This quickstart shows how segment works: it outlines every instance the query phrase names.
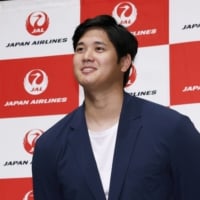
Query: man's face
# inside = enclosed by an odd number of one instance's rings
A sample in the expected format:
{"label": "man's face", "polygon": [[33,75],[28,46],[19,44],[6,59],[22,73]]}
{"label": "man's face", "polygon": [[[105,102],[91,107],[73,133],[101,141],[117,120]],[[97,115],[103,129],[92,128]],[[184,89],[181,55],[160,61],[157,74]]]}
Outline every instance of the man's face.
{"label": "man's face", "polygon": [[77,44],[73,60],[74,68],[74,72],[77,79],[80,84],[85,88],[95,89],[95,90],[99,89],[103,89],[107,88],[112,85],[121,82],[123,78],[123,74],[120,68],[120,63],[117,62],[118,60],[116,51],[114,46],[109,39],[106,33],[103,29],[98,28],[94,28],[87,31],[80,39]]}

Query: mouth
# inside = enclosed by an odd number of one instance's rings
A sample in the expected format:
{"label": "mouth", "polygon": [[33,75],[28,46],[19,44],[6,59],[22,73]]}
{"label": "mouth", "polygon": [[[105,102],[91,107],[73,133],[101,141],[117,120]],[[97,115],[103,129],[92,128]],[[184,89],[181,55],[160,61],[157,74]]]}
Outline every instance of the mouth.
{"label": "mouth", "polygon": [[82,73],[90,73],[96,71],[96,68],[88,66],[87,67],[83,67],[81,70]]}

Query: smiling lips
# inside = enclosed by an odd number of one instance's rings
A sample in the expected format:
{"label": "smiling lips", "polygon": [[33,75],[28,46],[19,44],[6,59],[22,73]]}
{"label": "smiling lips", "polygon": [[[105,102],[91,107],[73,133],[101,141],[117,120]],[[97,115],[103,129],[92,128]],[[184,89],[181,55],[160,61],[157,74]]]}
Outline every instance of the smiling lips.
{"label": "smiling lips", "polygon": [[96,70],[96,68],[88,66],[86,67],[84,67],[80,70],[84,73],[88,73],[92,72]]}

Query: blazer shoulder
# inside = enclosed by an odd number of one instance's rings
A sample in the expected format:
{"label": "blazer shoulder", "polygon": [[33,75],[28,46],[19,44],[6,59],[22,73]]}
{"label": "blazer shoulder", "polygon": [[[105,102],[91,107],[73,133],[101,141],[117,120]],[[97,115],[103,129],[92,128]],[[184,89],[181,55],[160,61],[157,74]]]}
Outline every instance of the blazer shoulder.
{"label": "blazer shoulder", "polygon": [[160,124],[172,127],[177,126],[178,124],[186,123],[190,121],[191,123],[191,119],[188,116],[173,109],[167,106],[148,100],[139,97],[131,96],[130,98],[130,96],[126,99],[128,99],[128,105],[126,110],[127,112],[131,112],[131,115],[136,112],[140,115],[143,122],[143,123],[151,125],[155,125],[159,126]]}
{"label": "blazer shoulder", "polygon": [[169,107],[155,102],[140,98],[136,97],[134,97],[136,102],[137,100],[138,104],[140,104],[142,111],[142,113],[145,113],[145,115],[157,116],[162,117],[169,117],[174,119],[178,119],[184,117],[186,117],[187,116]]}
{"label": "blazer shoulder", "polygon": [[51,147],[52,145],[55,146],[55,144],[60,143],[61,145],[62,141],[67,140],[68,135],[70,127],[70,124],[75,120],[76,116],[76,115],[80,113],[82,109],[82,105],[81,107],[79,107],[70,113],[64,116],[64,117],[54,124],[48,129],[37,139],[36,144],[37,145],[43,146],[47,146]]}

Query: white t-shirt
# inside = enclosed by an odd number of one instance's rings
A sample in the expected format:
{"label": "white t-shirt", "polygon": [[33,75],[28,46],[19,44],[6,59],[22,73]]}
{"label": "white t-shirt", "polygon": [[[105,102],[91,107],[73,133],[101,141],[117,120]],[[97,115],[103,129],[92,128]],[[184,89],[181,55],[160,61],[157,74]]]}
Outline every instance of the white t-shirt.
{"label": "white t-shirt", "polygon": [[111,172],[112,168],[113,158],[116,140],[117,133],[118,123],[116,124],[110,128],[100,132],[96,132],[89,130],[89,134],[92,148],[97,165],[101,180],[106,198],[107,200],[108,198],[109,191]]}

